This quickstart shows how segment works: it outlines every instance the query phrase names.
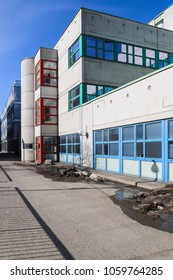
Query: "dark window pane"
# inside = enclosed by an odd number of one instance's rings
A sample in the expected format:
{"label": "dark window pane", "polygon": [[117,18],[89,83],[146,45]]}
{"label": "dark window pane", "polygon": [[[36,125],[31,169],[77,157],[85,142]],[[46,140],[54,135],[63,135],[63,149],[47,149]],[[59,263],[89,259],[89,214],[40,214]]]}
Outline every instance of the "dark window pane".
{"label": "dark window pane", "polygon": [[146,127],[146,139],[160,139],[161,137],[161,123],[153,123],[151,124],[147,124]]}
{"label": "dark window pane", "polygon": [[132,157],[134,156],[134,143],[123,143],[123,156],[127,156]]}
{"label": "dark window pane", "polygon": [[136,136],[137,140],[139,140],[143,139],[143,125],[138,125],[136,128]]}
{"label": "dark window pane", "polygon": [[146,158],[161,158],[162,156],[162,151],[161,142],[146,142]]}
{"label": "dark window pane", "polygon": [[61,145],[60,148],[60,152],[62,153],[66,153],[66,145]]}
{"label": "dark window pane", "polygon": [[123,140],[129,141],[130,140],[134,140],[134,126],[130,126],[132,127],[124,127],[123,130]]}
{"label": "dark window pane", "polygon": [[117,128],[115,129],[110,129],[109,132],[109,141],[118,141],[119,139],[119,133]]}
{"label": "dark window pane", "polygon": [[102,144],[96,144],[96,154],[101,155],[102,153]]}
{"label": "dark window pane", "polygon": [[112,156],[118,156],[119,154],[119,147],[118,143],[110,143],[109,146],[109,155]]}
{"label": "dark window pane", "polygon": [[76,151],[74,151],[78,154],[80,154],[80,145],[76,145],[75,147]]}
{"label": "dark window pane", "polygon": [[73,100],[73,108],[74,108],[80,105],[80,98],[79,97]]}
{"label": "dark window pane", "polygon": [[108,144],[104,144],[104,155],[108,155]]}
{"label": "dark window pane", "polygon": [[136,156],[139,157],[143,157],[143,144],[144,143],[140,142],[136,144]]}
{"label": "dark window pane", "polygon": [[168,146],[169,159],[173,159],[173,141],[169,141]]}
{"label": "dark window pane", "polygon": [[68,143],[72,143],[72,135],[68,135]]}
{"label": "dark window pane", "polygon": [[68,153],[73,153],[73,145],[68,145]]}
{"label": "dark window pane", "polygon": [[102,131],[96,131],[95,134],[95,141],[98,142],[102,142]]}

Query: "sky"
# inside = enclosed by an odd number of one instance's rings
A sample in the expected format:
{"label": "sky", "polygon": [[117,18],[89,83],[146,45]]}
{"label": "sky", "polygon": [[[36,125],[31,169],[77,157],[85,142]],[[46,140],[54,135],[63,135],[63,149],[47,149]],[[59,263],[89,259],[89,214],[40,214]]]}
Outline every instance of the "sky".
{"label": "sky", "polygon": [[50,48],[54,47],[59,38],[79,9],[83,7],[130,19],[144,23],[148,23],[152,19],[172,4],[173,4],[173,0],[126,0],[122,1],[112,0],[0,0],[0,116],[2,111],[15,80],[20,80],[21,60],[26,57],[34,57],[37,51],[41,47]]}

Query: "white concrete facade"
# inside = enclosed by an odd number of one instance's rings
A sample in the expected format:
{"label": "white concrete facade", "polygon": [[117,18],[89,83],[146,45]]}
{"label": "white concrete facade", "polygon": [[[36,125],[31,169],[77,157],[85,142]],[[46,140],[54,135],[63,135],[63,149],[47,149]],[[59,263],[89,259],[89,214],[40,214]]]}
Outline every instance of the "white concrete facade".
{"label": "white concrete facade", "polygon": [[167,9],[162,12],[152,20],[149,22],[149,26],[150,25],[166,29],[171,30],[173,30],[173,19],[172,21],[173,15],[173,5],[171,5],[171,6],[167,8]]}

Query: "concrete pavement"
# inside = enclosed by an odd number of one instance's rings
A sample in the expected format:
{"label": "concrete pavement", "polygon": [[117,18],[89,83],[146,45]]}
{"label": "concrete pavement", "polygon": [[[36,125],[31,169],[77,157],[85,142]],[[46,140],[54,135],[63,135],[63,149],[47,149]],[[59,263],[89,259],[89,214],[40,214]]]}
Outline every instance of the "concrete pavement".
{"label": "concrete pavement", "polygon": [[[126,216],[119,207],[112,202],[109,196],[114,194],[116,190],[120,186],[98,184],[80,183],[56,182],[36,173],[35,169],[32,165],[28,166],[16,165],[12,162],[5,162],[1,161],[0,163],[8,176],[12,181],[7,180],[0,172],[0,195],[1,199],[0,204],[1,222],[0,229],[1,234],[5,229],[3,236],[0,234],[0,259],[7,259],[23,258],[54,259],[107,259],[173,259],[173,234],[142,225]],[[21,256],[17,255],[20,250],[20,242],[13,250],[15,242],[12,242],[12,237],[8,243],[8,238],[12,230],[16,229],[17,224],[19,229],[24,228],[27,233],[27,241],[30,237],[30,243],[24,242],[28,246],[23,247],[25,253]],[[45,239],[45,248],[41,247],[39,241],[43,239],[36,238],[36,233]],[[18,230],[18,238],[22,237],[23,231]],[[5,243],[3,238],[6,238],[8,247],[3,247]],[[31,245],[31,240],[33,240],[32,251],[29,249]],[[47,255],[44,254],[47,247]],[[53,251],[53,255],[48,253]]]}

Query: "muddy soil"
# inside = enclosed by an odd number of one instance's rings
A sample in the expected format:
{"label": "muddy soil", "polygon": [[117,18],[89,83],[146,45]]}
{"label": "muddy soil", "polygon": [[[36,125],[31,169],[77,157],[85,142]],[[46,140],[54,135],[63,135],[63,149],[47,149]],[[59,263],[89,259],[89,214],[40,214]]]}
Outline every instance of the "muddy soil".
{"label": "muddy soil", "polygon": [[37,172],[50,179],[54,181],[73,182],[85,182],[92,184],[99,183],[99,184],[115,186],[116,194],[110,197],[113,202],[121,207],[122,211],[128,216],[132,219],[146,226],[149,226],[161,230],[173,233],[173,185],[166,185],[162,188],[156,189],[151,191],[140,187],[128,185],[114,181],[108,180],[104,178],[99,177],[95,180],[91,179],[91,175],[94,170],[88,168],[71,165],[57,164],[59,165],[40,165],[36,166]]}
{"label": "muddy soil", "polygon": [[161,230],[173,233],[173,186],[165,185],[165,187],[151,191],[144,189],[136,187],[130,186],[123,187],[121,190],[117,191],[115,195],[111,197],[112,201],[116,204],[120,206],[123,212],[132,219],[137,221],[143,225],[152,227]]}

